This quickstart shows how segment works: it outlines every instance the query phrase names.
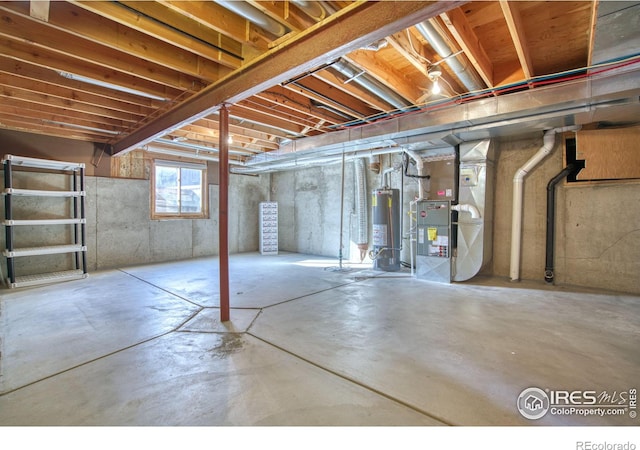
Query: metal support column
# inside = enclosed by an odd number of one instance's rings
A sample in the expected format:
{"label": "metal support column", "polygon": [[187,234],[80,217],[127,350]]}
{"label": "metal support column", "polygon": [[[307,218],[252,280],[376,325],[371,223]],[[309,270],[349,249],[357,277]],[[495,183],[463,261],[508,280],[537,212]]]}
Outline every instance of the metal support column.
{"label": "metal support column", "polygon": [[[10,224],[13,219],[12,210],[12,196],[8,191],[5,197],[5,218],[8,224],[5,228],[5,241],[7,250],[11,252],[14,250],[13,237],[14,237],[13,226]],[[5,190],[7,190],[13,186],[12,173],[12,165],[11,160],[6,160],[4,164],[4,170]],[[14,262],[12,257],[7,257],[7,272],[9,283],[11,284],[15,283],[15,269]]]}
{"label": "metal support column", "polygon": [[219,114],[220,119],[219,126],[219,261],[220,283],[220,319],[222,323],[230,320],[229,296],[229,262],[228,239],[228,185],[229,177],[228,144],[229,114],[227,105],[223,105]]}

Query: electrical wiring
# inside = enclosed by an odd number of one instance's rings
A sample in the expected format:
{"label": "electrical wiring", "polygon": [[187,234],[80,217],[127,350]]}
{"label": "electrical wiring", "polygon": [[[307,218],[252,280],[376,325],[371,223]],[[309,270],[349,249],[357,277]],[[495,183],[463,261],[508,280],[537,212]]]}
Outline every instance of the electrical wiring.
{"label": "electrical wiring", "polygon": [[420,112],[430,111],[487,97],[501,95],[511,92],[591,77],[627,66],[640,63],[640,53],[618,58],[586,67],[569,70],[552,74],[535,77],[525,80],[496,87],[470,92],[445,99],[413,106],[399,110],[393,110],[380,113],[365,118],[327,127],[331,130],[358,128],[369,124]]}
{"label": "electrical wiring", "polygon": [[427,58],[423,56],[415,49],[411,36],[409,29],[406,29],[407,38],[411,49],[414,54],[417,58],[422,60],[426,62],[429,65],[433,65],[432,61]]}

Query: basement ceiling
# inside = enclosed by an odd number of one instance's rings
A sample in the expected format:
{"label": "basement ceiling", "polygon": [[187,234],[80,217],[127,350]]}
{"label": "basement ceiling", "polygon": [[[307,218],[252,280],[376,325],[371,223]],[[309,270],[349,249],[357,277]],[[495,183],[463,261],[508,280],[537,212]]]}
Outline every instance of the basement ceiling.
{"label": "basement ceiling", "polygon": [[116,156],[137,149],[183,155],[217,157],[219,109],[226,104],[230,115],[230,161],[238,163],[279,150],[284,143],[390,119],[446,101],[466,102],[520,90],[526,90],[584,72],[592,64],[598,1],[497,1],[447,2],[249,1],[62,1],[0,2],[0,128],[94,142]]}

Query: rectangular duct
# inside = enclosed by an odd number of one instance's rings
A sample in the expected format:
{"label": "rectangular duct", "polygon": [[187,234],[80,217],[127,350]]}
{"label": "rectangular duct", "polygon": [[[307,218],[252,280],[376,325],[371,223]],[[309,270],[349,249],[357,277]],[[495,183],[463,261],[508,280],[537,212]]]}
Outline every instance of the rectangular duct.
{"label": "rectangular duct", "polygon": [[479,141],[460,144],[459,186],[458,191],[458,205],[454,205],[454,209],[458,206],[457,235],[457,247],[454,251],[452,262],[452,281],[465,281],[479,273],[492,259],[494,168],[495,143],[491,140],[487,139]]}

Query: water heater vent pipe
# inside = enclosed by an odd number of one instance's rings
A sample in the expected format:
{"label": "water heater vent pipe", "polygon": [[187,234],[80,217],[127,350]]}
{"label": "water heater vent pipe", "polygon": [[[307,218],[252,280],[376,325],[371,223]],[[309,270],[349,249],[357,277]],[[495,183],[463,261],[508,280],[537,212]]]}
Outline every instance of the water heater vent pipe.
{"label": "water heater vent pipe", "polygon": [[416,161],[416,166],[419,178],[418,179],[419,190],[418,197],[415,201],[416,202],[424,199],[424,178],[422,178],[424,169],[424,162],[422,158],[415,152],[411,150],[405,149],[404,148],[404,152]]}
{"label": "water heater vent pipe", "polygon": [[580,130],[580,126],[567,126],[556,128],[546,131],[543,137],[543,145],[527,162],[516,171],[513,180],[513,195],[511,245],[510,274],[511,281],[518,281],[520,276],[521,241],[522,229],[522,222],[523,202],[524,192],[523,188],[525,176],[531,171],[553,150],[555,143],[555,134],[564,132]]}

